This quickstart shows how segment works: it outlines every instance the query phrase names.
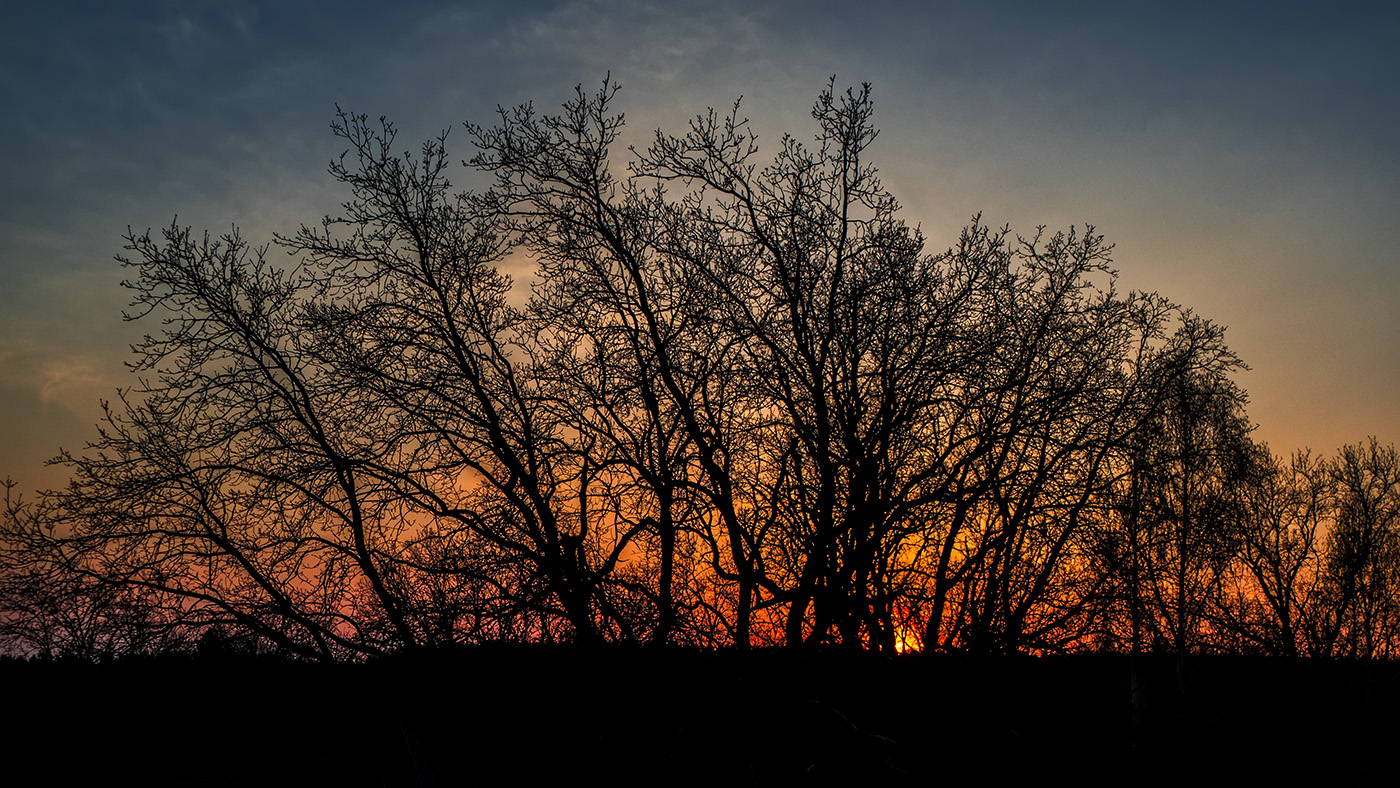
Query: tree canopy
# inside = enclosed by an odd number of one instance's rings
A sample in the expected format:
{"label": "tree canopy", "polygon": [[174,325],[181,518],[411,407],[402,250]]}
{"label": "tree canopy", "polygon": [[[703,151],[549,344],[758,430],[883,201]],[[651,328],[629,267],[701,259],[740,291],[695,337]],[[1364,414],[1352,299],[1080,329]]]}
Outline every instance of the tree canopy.
{"label": "tree canopy", "polygon": [[[1287,464],[1254,442],[1222,327],[1156,293],[1119,290],[1109,243],[1091,226],[1018,235],[975,218],[939,252],[909,223],[870,160],[876,133],[870,87],[823,90],[812,108],[813,137],[785,136],[765,154],[738,110],[704,112],[680,136],[658,131],[646,150],[620,151],[615,84],[578,90],[557,116],[504,108],[493,126],[465,125],[474,153],[466,165],[492,182],[477,193],[454,189],[446,133],[402,154],[393,124],[342,111],[332,129],[347,149],[329,168],[349,196],[338,214],[256,247],[235,232],[216,238],[179,225],[125,236],[133,321],[158,324],[134,350],[134,386],[104,406],[103,430],[86,451],[61,457],[74,473],[70,488],[32,503],[6,498],[2,637],[14,651],[105,653],[184,647],[210,637],[317,659],[347,659],[422,646],[499,641],[725,646],[834,644],[892,652],[910,649],[1055,652],[1102,648],[1389,655],[1396,646],[1400,484],[1393,447],[1356,445],[1331,462],[1300,454]],[[500,270],[514,256],[534,264],[528,293]]]}

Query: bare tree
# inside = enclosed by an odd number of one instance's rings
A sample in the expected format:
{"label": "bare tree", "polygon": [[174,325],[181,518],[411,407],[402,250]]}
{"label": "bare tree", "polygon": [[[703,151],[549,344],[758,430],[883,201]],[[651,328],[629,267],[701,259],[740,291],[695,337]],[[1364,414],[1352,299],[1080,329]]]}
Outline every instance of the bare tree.
{"label": "bare tree", "polygon": [[1321,591],[1319,567],[1320,553],[1334,505],[1334,486],[1328,464],[1305,451],[1296,452],[1287,464],[1260,445],[1253,478],[1245,480],[1246,512],[1239,557],[1244,572],[1225,612],[1244,639],[1238,650],[1258,649],[1277,656],[1296,656],[1305,652],[1308,615],[1315,609]]}
{"label": "bare tree", "polygon": [[659,134],[637,167],[643,175],[687,189],[666,215],[663,253],[682,261],[704,293],[706,327],[734,348],[732,373],[748,383],[738,403],[748,427],[759,437],[758,454],[747,462],[748,524],[728,536],[744,540],[765,569],[752,581],[770,594],[766,602],[786,611],[782,626],[787,643],[833,642],[893,649],[896,641],[895,603],[905,539],[919,529],[921,507],[933,500],[945,474],[941,459],[925,450],[923,438],[935,409],[951,399],[981,336],[965,336],[961,321],[989,272],[923,253],[923,237],[897,219],[898,206],[865,158],[875,135],[869,86],[840,94],[829,86],[811,112],[820,127],[811,148],[785,136],[772,163],[759,168],[757,145],[738,113],[700,115],[682,137]]}
{"label": "bare tree", "polygon": [[[60,530],[44,537],[13,507],[10,530],[31,535],[18,578],[55,572],[109,609],[129,602],[145,630],[192,642],[211,630],[320,660],[479,640],[734,644],[829,644],[894,651],[914,645],[987,651],[1064,651],[1101,641],[1199,646],[1231,560],[1245,548],[1258,581],[1293,558],[1292,546],[1238,528],[1247,501],[1234,489],[1253,455],[1232,371],[1240,366],[1217,327],[1157,295],[1118,292],[1107,242],[1091,228],[1020,238],[974,219],[948,251],[930,254],[869,161],[877,138],[870,87],[819,93],[811,143],[784,136],[767,159],[738,111],[700,114],[679,137],[661,132],[620,171],[615,157],[623,119],[614,109],[617,86],[606,80],[595,93],[579,88],[557,116],[503,108],[494,126],[466,126],[477,152],[467,166],[492,180],[483,193],[454,192],[445,133],[401,154],[393,124],[341,111],[333,131],[348,148],[329,171],[350,193],[339,214],[275,241],[292,259],[281,268],[234,233],[212,241],[179,227],[127,236],[137,320],[166,319],[137,349],[138,385],[110,406],[100,439],[70,462],[76,478],[49,515]],[[1361,616],[1364,582],[1337,557],[1335,610]],[[528,301],[498,266],[512,254],[536,266]],[[1362,631],[1333,617],[1330,632]]]}
{"label": "bare tree", "polygon": [[62,499],[69,546],[89,554],[105,580],[162,594],[191,623],[228,623],[247,628],[296,653],[323,658],[413,644],[417,639],[400,601],[385,584],[383,565],[397,558],[403,525],[395,500],[362,466],[384,446],[375,429],[381,415],[372,401],[343,399],[343,387],[308,348],[307,279],[267,264],[264,250],[253,250],[235,233],[216,240],[195,238],[188,230],[172,225],[159,241],[146,234],[127,236],[132,257],[121,262],[137,270],[133,320],[164,312],[163,330],[139,344],[133,368],[142,382],[107,410],[102,435],[82,456],[63,456],[76,475]]}
{"label": "bare tree", "polygon": [[393,126],[372,127],[366,117],[343,114],[335,131],[351,145],[355,160],[333,164],[331,173],[354,191],[343,217],[326,220],[320,229],[306,228],[284,243],[320,271],[319,351],[345,378],[346,394],[381,405],[391,426],[383,436],[392,448],[372,469],[406,505],[432,519],[431,539],[457,540],[462,533],[531,568],[540,585],[529,606],[569,627],[567,637],[590,643],[612,634],[633,638],[631,618],[616,608],[608,580],[635,536],[635,529],[618,529],[589,505],[607,465],[593,451],[593,438],[568,416],[566,396],[557,387],[562,360],[549,348],[549,328],[507,302],[511,283],[493,265],[507,249],[494,214],[481,219],[470,199],[450,192],[444,136],[425,144],[419,157],[395,156]]}
{"label": "bare tree", "polygon": [[1237,492],[1247,479],[1252,452],[1248,437],[1250,426],[1241,413],[1243,394],[1223,374],[1223,368],[1186,372],[1169,383],[1161,409],[1139,450],[1130,484],[1140,485],[1136,495],[1139,507],[1129,515],[1133,520],[1131,549],[1137,566],[1133,594],[1138,615],[1154,643],[1182,655],[1200,648],[1208,637],[1207,620],[1239,545],[1243,514]]}
{"label": "bare tree", "polygon": [[1345,445],[1331,465],[1332,482],[1336,485],[1335,518],[1328,533],[1322,559],[1322,591],[1309,622],[1313,653],[1358,658],[1391,657],[1400,643],[1400,606],[1396,602],[1400,589],[1400,466],[1394,446],[1383,446],[1373,437],[1368,444]]}
{"label": "bare tree", "polygon": [[52,496],[42,496],[36,501],[26,501],[14,492],[15,483],[6,479],[4,509],[0,514],[0,654],[48,658],[66,656],[96,659],[134,652],[179,648],[184,634],[160,613],[160,608],[150,594],[109,582],[80,565],[87,558],[67,545],[60,530]]}

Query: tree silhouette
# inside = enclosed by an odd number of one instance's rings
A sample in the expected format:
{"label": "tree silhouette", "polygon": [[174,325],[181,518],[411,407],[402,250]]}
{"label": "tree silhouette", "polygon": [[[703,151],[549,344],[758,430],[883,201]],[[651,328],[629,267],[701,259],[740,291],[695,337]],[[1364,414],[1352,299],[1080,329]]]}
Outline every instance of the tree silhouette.
{"label": "tree silhouette", "polygon": [[[502,108],[494,126],[467,125],[473,170],[491,179],[478,193],[454,191],[445,133],[401,154],[393,124],[342,111],[332,129],[347,149],[329,171],[350,193],[338,214],[274,240],[284,266],[234,232],[215,240],[178,226],[126,236],[135,320],[164,322],[135,349],[136,384],[107,407],[103,431],[87,452],[62,457],[75,472],[72,488],[44,502],[46,532],[12,507],[7,583],[52,575],[87,589],[67,595],[130,605],[132,627],[190,644],[210,630],[311,659],[354,658],[419,647],[502,640],[716,645],[839,644],[850,648],[1060,652],[1090,647],[1198,649],[1232,635],[1286,654],[1293,641],[1376,654],[1390,635],[1384,518],[1370,503],[1385,463],[1343,460],[1331,477],[1346,492],[1330,531],[1281,474],[1262,467],[1232,374],[1242,367],[1216,326],[1157,294],[1119,291],[1108,242],[1091,227],[1017,236],[974,219],[949,249],[931,253],[871,164],[877,138],[870,87],[819,93],[810,144],[785,135],[767,159],[739,111],[701,113],[680,136],[660,132],[621,169],[615,83],[576,92],[557,116]],[[535,265],[529,297],[499,267],[509,258]]]}
{"label": "tree silhouette", "polygon": [[1329,464],[1305,451],[1297,452],[1287,464],[1271,454],[1265,454],[1256,464],[1256,477],[1245,484],[1248,510],[1239,558],[1245,570],[1242,586],[1228,605],[1249,648],[1258,648],[1269,654],[1290,657],[1311,651],[1306,645],[1309,617],[1316,609],[1322,588],[1318,562],[1335,498]]}
{"label": "tree silhouette", "polygon": [[1400,579],[1400,466],[1394,446],[1382,447],[1374,438],[1367,444],[1345,445],[1331,466],[1332,481],[1336,485],[1335,520],[1327,536],[1321,569],[1323,589],[1312,625],[1313,648],[1318,653],[1354,657],[1388,657],[1394,654],[1400,635],[1400,608],[1396,608]]}

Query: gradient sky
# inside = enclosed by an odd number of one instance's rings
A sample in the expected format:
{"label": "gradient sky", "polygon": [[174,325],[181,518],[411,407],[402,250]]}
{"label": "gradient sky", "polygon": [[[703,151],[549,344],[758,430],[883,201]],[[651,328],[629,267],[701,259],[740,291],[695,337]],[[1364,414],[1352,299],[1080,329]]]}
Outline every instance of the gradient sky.
{"label": "gradient sky", "polygon": [[396,121],[404,150],[450,126],[454,158],[471,156],[460,122],[492,123],[494,107],[530,101],[546,112],[611,71],[631,140],[644,144],[653,128],[680,132],[688,118],[710,106],[727,109],[740,95],[768,153],[784,131],[811,138],[810,104],[834,73],[839,86],[872,82],[881,134],[871,155],[910,223],[921,223],[933,250],[947,247],[974,213],[1023,233],[1092,223],[1114,244],[1121,289],[1156,290],[1227,327],[1227,340],[1253,369],[1240,375],[1260,438],[1281,454],[1306,446],[1326,455],[1369,436],[1400,441],[1400,17],[1374,3],[942,3],[706,2],[674,9],[643,2],[206,2],[49,2],[8,9],[0,34],[0,431],[0,470],[26,490],[62,485],[67,471],[42,465],[62,447],[76,451],[96,435],[100,400],[129,385],[127,344],[156,326],[122,324],[121,233],[180,222],[218,234],[234,226],[258,243],[333,211],[344,196],[324,171],[342,147],[328,129],[337,106]]}

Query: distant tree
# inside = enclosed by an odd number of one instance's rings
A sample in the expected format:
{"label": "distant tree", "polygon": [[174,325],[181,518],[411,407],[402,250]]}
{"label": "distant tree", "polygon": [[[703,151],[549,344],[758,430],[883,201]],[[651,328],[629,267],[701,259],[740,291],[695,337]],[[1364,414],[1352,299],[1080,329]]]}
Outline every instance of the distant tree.
{"label": "distant tree", "polygon": [[105,574],[105,565],[88,563],[85,555],[63,538],[52,495],[29,502],[14,493],[15,483],[6,479],[3,515],[0,519],[0,654],[34,657],[74,657],[100,659],[135,652],[176,650],[185,647],[185,634],[157,595],[146,589],[111,582]]}
{"label": "distant tree", "polygon": [[1230,598],[1224,600],[1224,616],[1242,639],[1235,650],[1261,652],[1281,656],[1295,656],[1306,652],[1308,618],[1317,605],[1322,588],[1318,561],[1333,512],[1335,490],[1329,464],[1306,451],[1296,452],[1288,463],[1269,453],[1267,447],[1259,446],[1253,477],[1243,482],[1245,513],[1239,553],[1240,573]]}
{"label": "distant tree", "polygon": [[1221,328],[1187,313],[1163,349],[1163,363],[1155,372],[1152,400],[1120,456],[1120,470],[1116,475],[1111,526],[1101,532],[1096,559],[1110,587],[1100,600],[1114,609],[1098,613],[1111,632],[1108,639],[1135,653],[1149,649],[1166,649],[1181,655],[1208,647],[1213,637],[1211,622],[1218,610],[1228,574],[1240,547],[1246,514],[1242,492],[1258,456],[1249,437],[1252,427],[1243,414],[1244,394],[1227,376],[1242,364],[1225,345]]}
{"label": "distant tree", "polygon": [[1373,437],[1368,444],[1345,445],[1331,464],[1330,472],[1335,489],[1335,518],[1328,533],[1321,562],[1321,592],[1314,605],[1309,626],[1310,647],[1314,654],[1362,658],[1390,658],[1400,646],[1400,464],[1394,446],[1383,446]]}

